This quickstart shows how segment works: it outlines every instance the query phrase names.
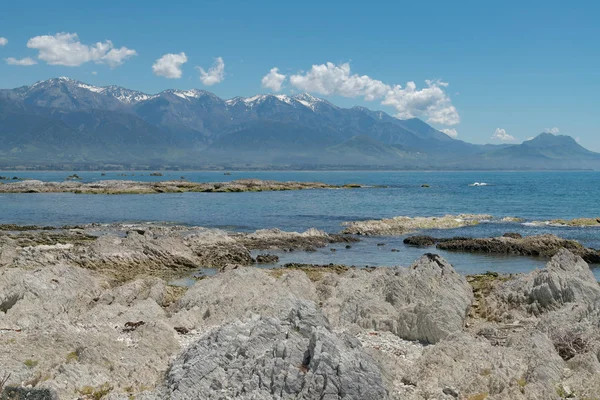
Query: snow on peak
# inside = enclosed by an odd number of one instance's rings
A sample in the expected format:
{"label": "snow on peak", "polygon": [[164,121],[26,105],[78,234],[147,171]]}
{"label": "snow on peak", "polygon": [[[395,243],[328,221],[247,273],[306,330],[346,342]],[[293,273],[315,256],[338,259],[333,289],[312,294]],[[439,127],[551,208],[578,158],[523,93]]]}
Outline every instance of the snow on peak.
{"label": "snow on peak", "polygon": [[257,95],[247,98],[243,98],[242,100],[247,104],[255,103],[259,103],[263,101],[267,98],[267,95]]}
{"label": "snow on peak", "polygon": [[105,88],[104,94],[111,96],[121,102],[125,104],[134,104],[143,101],[152,99],[157,97],[157,95],[149,95],[138,91],[126,89],[116,86],[110,86]]}
{"label": "snow on peak", "polygon": [[290,105],[293,104],[293,99],[290,97],[286,95],[274,95],[278,100]]}
{"label": "snow on peak", "polygon": [[236,97],[226,101],[225,103],[229,106],[234,106],[242,102],[246,107],[252,108],[257,105],[263,102],[271,96],[269,95],[257,95],[250,97]]}
{"label": "snow on peak", "polygon": [[294,99],[306,107],[314,111],[316,110],[316,106],[320,103],[324,101],[324,100],[315,97],[307,93],[302,93],[293,97]]}
{"label": "snow on peak", "polygon": [[79,82],[77,85],[77,87],[89,90],[89,91],[97,93],[102,93],[106,90],[105,88],[88,85],[84,83]]}
{"label": "snow on peak", "polygon": [[203,92],[197,89],[193,89],[189,90],[173,90],[172,93],[174,95],[184,99],[188,99],[195,98],[195,99],[200,98],[203,93]]}
{"label": "snow on peak", "polygon": [[304,92],[306,93],[301,93],[297,95],[294,96],[295,99],[300,100],[317,103],[318,102],[323,102],[323,99],[318,98],[313,96],[308,93]]}

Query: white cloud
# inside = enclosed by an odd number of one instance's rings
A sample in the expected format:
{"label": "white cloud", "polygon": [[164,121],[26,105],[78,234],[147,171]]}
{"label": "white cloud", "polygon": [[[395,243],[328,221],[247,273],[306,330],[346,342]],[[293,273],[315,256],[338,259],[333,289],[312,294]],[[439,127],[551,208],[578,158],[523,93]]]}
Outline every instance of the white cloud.
{"label": "white cloud", "polygon": [[544,131],[544,132],[553,134],[555,135],[559,133],[560,132],[559,128],[555,127],[551,128],[546,128]]}
{"label": "white cloud", "polygon": [[453,138],[456,138],[458,135],[458,133],[456,129],[450,128],[446,128],[448,129],[441,129],[440,131]]}
{"label": "white cloud", "polygon": [[92,75],[97,75],[98,74],[97,71],[92,71],[92,73],[91,71]]}
{"label": "white cloud", "polygon": [[137,51],[123,47],[117,49],[109,39],[103,42],[98,42],[91,46],[80,43],[77,33],[58,33],[55,35],[44,35],[31,38],[27,43],[27,48],[39,50],[38,58],[46,62],[51,65],[59,65],[75,67],[88,62],[94,62],[100,64],[106,64],[113,68],[120,65],[129,58],[137,54]]}
{"label": "white cloud", "polygon": [[413,81],[407,83],[405,88],[399,85],[389,85],[365,75],[352,74],[349,63],[338,65],[329,62],[321,65],[313,65],[309,71],[290,76],[290,82],[295,88],[324,95],[339,95],[345,97],[363,97],[367,101],[380,100],[381,104],[394,107],[397,112],[395,117],[402,118],[425,117],[428,122],[446,125],[457,125],[460,121],[460,117],[450,98],[445,91],[448,83],[437,80],[426,80],[427,87],[418,90]]}
{"label": "white cloud", "polygon": [[293,86],[300,90],[326,95],[339,95],[345,97],[364,97],[368,102],[382,97],[390,90],[389,86],[378,80],[375,80],[365,75],[351,74],[349,62],[339,65],[328,62],[325,64],[315,65],[307,72],[290,76],[290,81]]}
{"label": "white cloud", "polygon": [[428,122],[452,126],[460,123],[460,117],[457,110],[452,104],[451,100],[444,90],[448,83],[437,80],[436,81],[426,80],[427,87],[418,90],[415,83],[411,81],[407,83],[405,89],[398,85],[394,86],[387,94],[381,104],[393,106],[397,110],[396,117],[401,118],[426,117]]}
{"label": "white cloud", "polygon": [[262,78],[261,83],[263,87],[270,89],[276,92],[280,91],[283,83],[286,79],[286,75],[280,73],[277,67],[270,69],[269,73]]}
{"label": "white cloud", "polygon": [[114,68],[120,65],[127,59],[138,54],[136,51],[125,47],[121,47],[120,49],[112,49],[102,58],[103,62],[107,64],[112,68]]}
{"label": "white cloud", "polygon": [[156,60],[152,67],[154,74],[158,76],[162,76],[171,79],[176,79],[181,78],[182,74],[182,65],[186,63],[188,59],[187,58],[186,53],[182,52],[178,54],[174,54],[170,53],[164,55],[160,58]]}
{"label": "white cloud", "polygon": [[222,82],[224,80],[225,72],[224,74],[225,65],[223,60],[221,57],[217,57],[214,64],[206,71],[201,67],[196,67],[200,72],[200,79],[204,85],[209,86]]}
{"label": "white cloud", "polygon": [[17,59],[13,57],[10,57],[5,59],[5,60],[8,65],[23,66],[31,66],[37,64],[37,62],[31,58],[30,57],[26,57],[21,59]]}
{"label": "white cloud", "polygon": [[5,37],[0,37],[0,47],[2,47],[8,44],[8,39],[4,38]]}
{"label": "white cloud", "polygon": [[516,138],[511,135],[507,133],[505,129],[497,128],[491,138],[495,140],[499,140],[505,142],[516,141]]}

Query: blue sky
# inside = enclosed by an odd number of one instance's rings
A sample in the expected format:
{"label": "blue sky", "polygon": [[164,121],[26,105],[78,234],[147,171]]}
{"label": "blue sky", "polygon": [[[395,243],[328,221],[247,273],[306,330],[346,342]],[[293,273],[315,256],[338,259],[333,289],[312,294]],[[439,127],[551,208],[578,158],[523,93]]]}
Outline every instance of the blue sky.
{"label": "blue sky", "polygon": [[[96,85],[114,84],[151,93],[170,88],[209,90],[224,98],[271,92],[279,86],[270,79],[265,87],[260,81],[274,67],[284,79],[280,92],[289,94],[307,91],[345,107],[360,105],[402,117],[417,116],[439,129],[456,130],[459,139],[479,143],[524,140],[550,128],[579,139],[582,145],[600,152],[600,44],[600,6],[594,2],[522,1],[489,2],[475,1],[384,2],[314,1],[293,2],[271,1],[181,1],[168,3],[156,1],[51,2],[6,0],[0,15],[0,36],[8,41],[0,49],[0,88],[12,88],[52,77],[67,76]],[[153,70],[153,66],[164,54],[185,55],[186,62],[180,65],[180,78],[172,56]],[[73,42],[85,47],[77,54],[65,54],[73,50]],[[223,72],[213,68],[219,56],[223,62]],[[37,63],[29,66],[9,65],[8,58],[14,63]],[[70,50],[59,47],[67,40]],[[204,83],[199,68],[205,69]],[[78,34],[59,37],[59,33]]]}

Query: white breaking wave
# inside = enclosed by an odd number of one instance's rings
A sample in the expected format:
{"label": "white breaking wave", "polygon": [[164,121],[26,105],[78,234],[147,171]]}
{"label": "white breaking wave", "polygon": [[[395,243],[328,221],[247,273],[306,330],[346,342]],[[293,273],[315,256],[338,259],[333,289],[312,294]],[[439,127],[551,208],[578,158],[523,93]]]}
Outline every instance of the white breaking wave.
{"label": "white breaking wave", "polygon": [[469,185],[470,186],[487,186],[490,184],[483,182],[475,182]]}

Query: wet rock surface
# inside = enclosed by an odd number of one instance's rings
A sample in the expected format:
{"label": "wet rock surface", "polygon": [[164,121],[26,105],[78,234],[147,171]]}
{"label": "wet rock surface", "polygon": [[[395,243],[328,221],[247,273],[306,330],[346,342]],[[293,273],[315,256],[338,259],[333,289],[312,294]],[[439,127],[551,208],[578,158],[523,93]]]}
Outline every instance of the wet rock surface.
{"label": "wet rock surface", "polygon": [[276,255],[266,254],[260,254],[256,256],[255,261],[256,263],[261,264],[274,264],[278,262],[280,258]]}
{"label": "wet rock surface", "polygon": [[199,183],[182,180],[172,181],[150,182],[119,180],[107,180],[90,183],[84,183],[72,180],[61,182],[45,182],[37,180],[27,180],[10,183],[0,183],[0,193],[61,193],[66,192],[86,194],[141,194],[164,193],[199,192],[249,192],[316,189],[323,189],[342,188],[349,189],[362,187],[362,185],[349,185],[339,186],[326,184],[318,182],[292,182],[266,181],[255,179],[242,179],[228,182]]}
{"label": "wet rock surface", "polygon": [[409,236],[402,241],[408,245],[420,247],[430,247],[435,245],[439,249],[451,251],[477,253],[506,254],[549,258],[557,254],[559,250],[566,249],[580,256],[588,263],[600,263],[600,251],[583,246],[578,241],[563,239],[551,234],[530,236],[523,237],[520,233],[508,232],[501,237],[485,238],[459,237],[442,238],[420,235]]}
{"label": "wet rock surface", "polygon": [[[327,242],[332,239],[317,231],[306,234],[270,231],[243,235],[194,227],[119,225],[90,225],[76,230],[0,233],[0,377],[9,372],[4,398],[14,392],[48,393],[59,398],[148,399],[230,398],[253,399],[532,399],[594,399],[600,391],[600,288],[584,259],[563,247],[557,251],[544,269],[511,276],[492,273],[463,277],[442,257],[428,253],[408,267],[355,268],[341,265],[290,264],[276,269],[253,268],[248,246],[253,244],[288,247]],[[221,272],[196,281],[189,287],[172,287],[166,279],[175,271],[190,271],[205,263],[223,266]],[[60,234],[67,238],[84,235],[93,239],[61,242]],[[35,238],[48,233],[57,235],[50,241]]]}
{"label": "wet rock surface", "polygon": [[441,241],[437,244],[437,248],[450,251],[473,252],[521,255],[543,257],[551,257],[558,253],[560,249],[566,249],[582,257],[586,262],[593,263],[600,263],[600,254],[597,250],[587,248],[576,241],[572,240],[563,239],[551,234],[523,237],[517,237],[513,235],[494,238],[460,238],[452,240],[445,240]]}

